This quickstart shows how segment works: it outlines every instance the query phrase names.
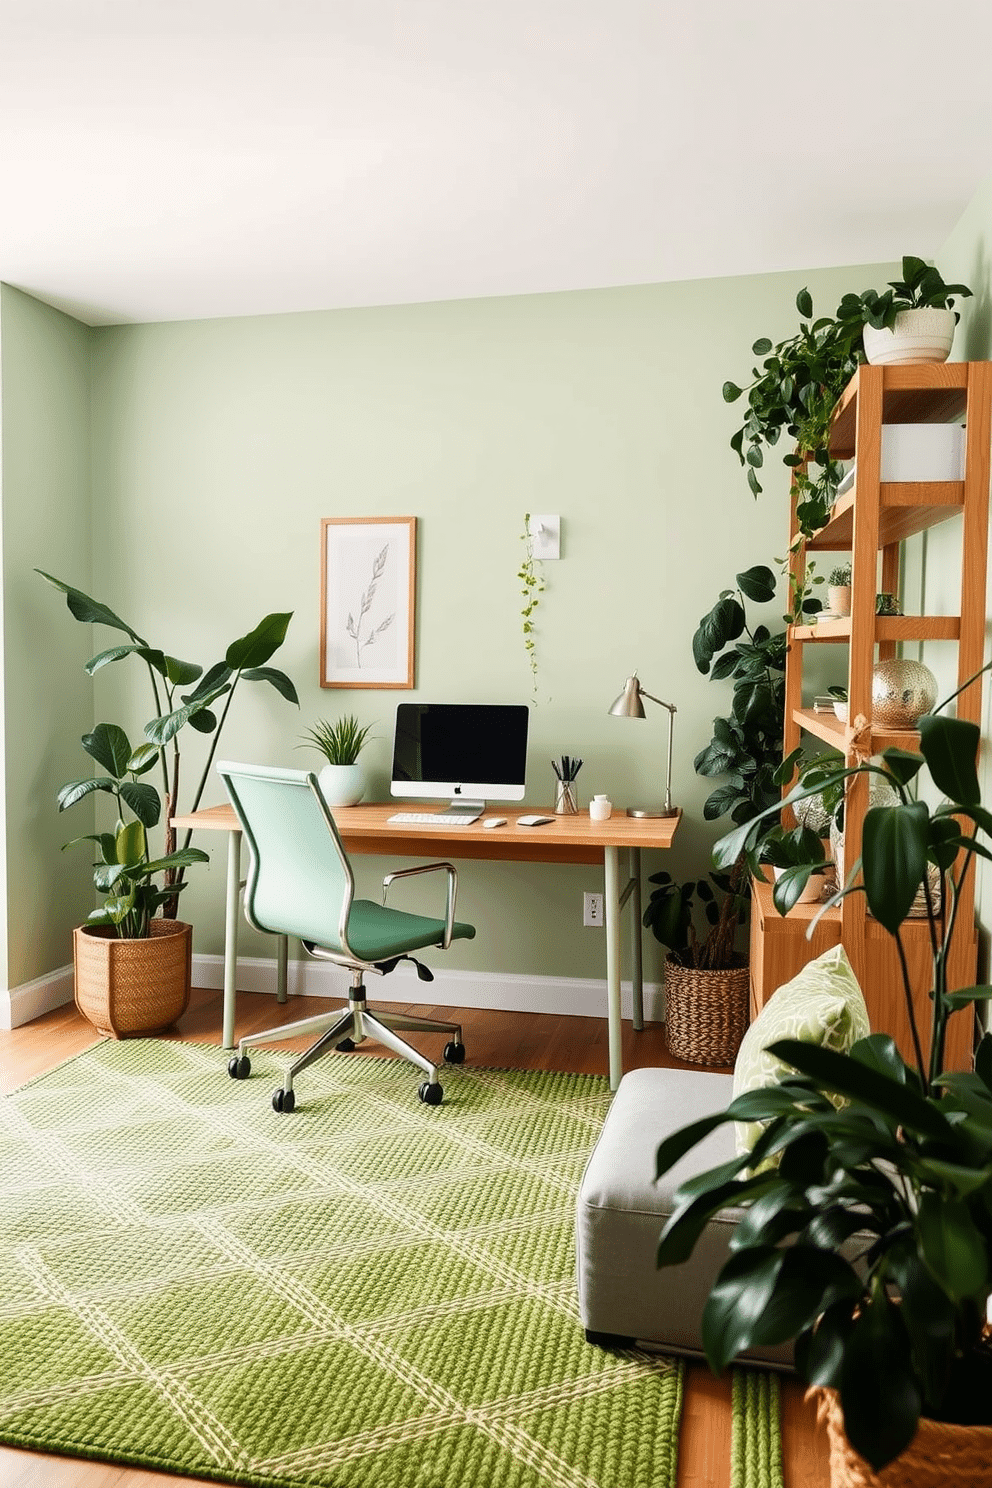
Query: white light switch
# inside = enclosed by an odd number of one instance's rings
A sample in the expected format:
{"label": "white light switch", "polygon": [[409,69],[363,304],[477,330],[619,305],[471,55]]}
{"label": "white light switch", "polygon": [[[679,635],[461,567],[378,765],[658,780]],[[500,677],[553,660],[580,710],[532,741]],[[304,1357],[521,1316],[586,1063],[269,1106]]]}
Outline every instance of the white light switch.
{"label": "white light switch", "polygon": [[529,532],[531,539],[532,555],[535,560],[546,561],[560,559],[560,551],[561,518],[557,515],[531,515],[529,521]]}

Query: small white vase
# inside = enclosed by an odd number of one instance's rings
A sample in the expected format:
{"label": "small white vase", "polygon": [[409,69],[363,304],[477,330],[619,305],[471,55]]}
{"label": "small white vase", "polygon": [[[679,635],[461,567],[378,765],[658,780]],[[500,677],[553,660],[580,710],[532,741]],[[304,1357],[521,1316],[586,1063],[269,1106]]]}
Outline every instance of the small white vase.
{"label": "small white vase", "polygon": [[361,800],[365,790],[365,782],[362,770],[358,764],[344,765],[336,765],[328,763],[319,772],[318,779],[322,794],[329,806],[348,806],[356,804]]}
{"label": "small white vase", "polygon": [[827,593],[828,609],[832,614],[841,617],[849,616],[851,611],[851,589],[849,585],[844,586],[828,585]]}
{"label": "small white vase", "polygon": [[956,326],[955,311],[948,309],[928,308],[902,310],[897,313],[893,327],[877,329],[869,325],[864,325],[863,340],[866,358],[870,364],[898,364],[946,361],[952,346]]}

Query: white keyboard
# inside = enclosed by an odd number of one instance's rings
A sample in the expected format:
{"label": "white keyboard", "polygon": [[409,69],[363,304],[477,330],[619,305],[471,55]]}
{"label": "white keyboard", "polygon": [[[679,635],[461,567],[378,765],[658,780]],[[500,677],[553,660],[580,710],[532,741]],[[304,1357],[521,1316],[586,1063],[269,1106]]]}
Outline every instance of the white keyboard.
{"label": "white keyboard", "polygon": [[389,824],[417,825],[468,825],[478,820],[481,812],[476,815],[461,813],[451,813],[437,812],[433,813],[411,812],[399,812],[386,819]]}

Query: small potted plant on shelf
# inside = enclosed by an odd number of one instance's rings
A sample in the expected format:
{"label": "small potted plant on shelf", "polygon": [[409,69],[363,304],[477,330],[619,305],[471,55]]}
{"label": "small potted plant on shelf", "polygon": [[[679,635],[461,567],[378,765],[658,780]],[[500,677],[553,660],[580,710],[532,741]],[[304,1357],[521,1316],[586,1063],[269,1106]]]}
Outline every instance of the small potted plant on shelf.
{"label": "small potted plant on shelf", "polygon": [[827,690],[828,694],[833,698],[833,710],[836,718],[841,722],[846,723],[848,719],[849,706],[848,697],[848,690],[846,686],[838,685],[830,685]]}
{"label": "small potted plant on shelf", "polygon": [[[126,639],[97,654],[85,666],[90,675],[132,656],[146,667],[155,713],[144,729],[144,740],[134,748],[122,727],[103,722],[81,740],[85,751],[105,773],[65,784],[57,795],[59,812],[91,797],[112,796],[116,810],[115,829],[73,839],[97,844],[93,882],[105,901],[74,934],[75,990],[79,1010],[100,1030],[122,1036],[158,1031],[179,1017],[189,1002],[192,928],[175,917],[187,867],[207,860],[207,854],[190,846],[190,832],[180,847],[171,819],[180,813],[181,734],[187,725],[211,742],[188,812],[196,811],[209,776],[219,736],[240,682],[266,682],[291,703],[298,700],[290,677],[266,664],[284,640],[291,614],[268,614],[252,631],[231,643],[222,660],[205,670],[151,645],[108,606],[47,573],[36,571],[66,597],[68,610],[78,622],[122,632]],[[152,849],[147,833],[158,826],[162,831],[162,850]],[[162,792],[149,780],[152,773],[160,774]]]}
{"label": "small potted plant on shelf", "polygon": [[372,725],[360,726],[355,715],[345,715],[333,722],[320,720],[307,731],[306,746],[316,749],[326,761],[318,776],[322,792],[329,806],[347,806],[359,803],[366,789],[366,781],[358,761],[359,755],[370,733]]}
{"label": "small potted plant on shelf", "polygon": [[[925,1054],[907,972],[902,977],[915,1057],[907,1063],[886,1034],[872,1033],[844,1054],[789,1038],[769,1047],[782,1064],[777,1082],[739,1095],[727,1110],[693,1124],[664,1143],[657,1154],[659,1176],[717,1125],[733,1120],[762,1123],[759,1139],[734,1162],[692,1179],[659,1240],[659,1265],[681,1262],[690,1254],[708,1216],[732,1205],[747,1210],[704,1310],[703,1337],[711,1366],[719,1373],[742,1347],[795,1340],[796,1371],[819,1391],[832,1440],[832,1484],[988,1483],[992,1452],[992,1342],[986,1320],[992,1285],[992,1035],[984,1034],[968,1072],[944,1070],[945,1035],[950,1014],[992,998],[992,987],[949,985],[949,955],[955,935],[971,931],[957,922],[961,888],[977,857],[989,857],[992,815],[983,807],[976,763],[981,733],[976,724],[936,711],[920,720],[920,754],[891,749],[867,764],[808,773],[786,800],[857,775],[882,776],[897,804],[869,809],[864,819],[862,858],[839,893],[864,892],[872,915],[896,940],[919,894],[924,896],[932,943],[932,1008],[929,1047]],[[729,832],[714,848],[716,870],[758,853],[762,823],[756,819]],[[942,803],[932,808],[910,791],[925,770]],[[858,1245],[854,1260],[839,1249],[849,1239]]]}
{"label": "small potted plant on shelf", "polygon": [[902,260],[902,278],[889,282],[887,289],[881,292],[870,290],[843,298],[838,308],[838,317],[846,322],[862,325],[865,358],[871,364],[895,364],[945,361],[949,355],[959,314],[953,309],[955,298],[971,297],[972,291],[963,284],[945,284],[938,270],[918,257],[905,255]]}
{"label": "small potted plant on shelf", "polygon": [[[802,823],[793,828],[775,827],[764,836],[758,854],[759,863],[771,865],[774,882],[772,899],[779,914],[786,915],[798,904],[819,901],[826,883],[824,844],[818,832]],[[819,863],[819,869],[809,866]]]}
{"label": "small potted plant on shelf", "polygon": [[876,596],[875,612],[877,616],[884,617],[900,616],[903,612],[896,596],[888,592],[878,592]]}
{"label": "small potted plant on shelf", "polygon": [[828,610],[833,614],[840,617],[849,616],[851,608],[851,566],[849,562],[833,568],[828,576],[827,585]]}

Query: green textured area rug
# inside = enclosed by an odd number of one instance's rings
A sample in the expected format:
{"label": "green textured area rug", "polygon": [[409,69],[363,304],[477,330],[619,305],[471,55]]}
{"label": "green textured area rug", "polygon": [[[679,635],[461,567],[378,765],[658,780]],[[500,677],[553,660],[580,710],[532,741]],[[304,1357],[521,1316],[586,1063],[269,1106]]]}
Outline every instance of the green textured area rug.
{"label": "green textured area rug", "polygon": [[[582,1169],[609,1106],[609,1085],[600,1077],[459,1068],[448,1073],[445,1104],[433,1110],[416,1100],[415,1079],[405,1062],[335,1054],[307,1071],[297,1113],[278,1116],[269,1104],[281,1057],[253,1051],[253,1078],[233,1083],[219,1048],[151,1040],[102,1043],[0,1101],[0,1441],[242,1484],[327,1488],[606,1488],[668,1488],[675,1483],[683,1366],[639,1351],[611,1354],[586,1344],[574,1303],[573,1204]],[[764,1392],[735,1390],[734,1480],[744,1488],[775,1481],[777,1391],[765,1378]]]}

